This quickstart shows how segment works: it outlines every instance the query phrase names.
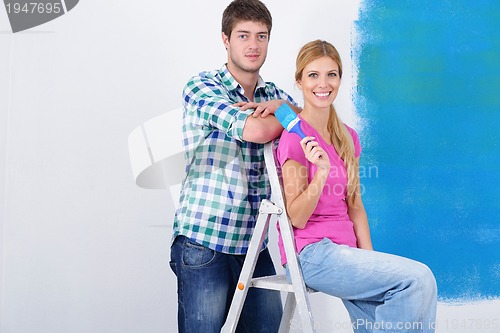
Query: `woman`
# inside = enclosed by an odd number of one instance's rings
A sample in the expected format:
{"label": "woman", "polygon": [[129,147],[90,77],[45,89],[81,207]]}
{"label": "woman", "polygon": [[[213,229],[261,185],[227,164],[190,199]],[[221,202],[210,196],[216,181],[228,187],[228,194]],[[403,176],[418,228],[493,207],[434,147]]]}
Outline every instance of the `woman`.
{"label": "woman", "polygon": [[[340,121],[332,104],[336,97],[341,83],[342,71],[341,59],[336,49],[328,42],[316,40],[307,44],[300,50],[296,63],[295,82],[304,95],[304,107],[300,115],[302,131],[307,135],[302,141],[298,135],[284,131],[279,142],[277,156],[282,169],[287,211],[293,225],[296,245],[305,282],[308,287],[341,298],[349,312],[355,332],[433,332],[437,300],[435,279],[429,268],[423,264],[409,259],[373,251],[367,217],[361,198],[358,166],[361,149],[359,140],[355,131]],[[282,262],[287,263],[281,243]]]}

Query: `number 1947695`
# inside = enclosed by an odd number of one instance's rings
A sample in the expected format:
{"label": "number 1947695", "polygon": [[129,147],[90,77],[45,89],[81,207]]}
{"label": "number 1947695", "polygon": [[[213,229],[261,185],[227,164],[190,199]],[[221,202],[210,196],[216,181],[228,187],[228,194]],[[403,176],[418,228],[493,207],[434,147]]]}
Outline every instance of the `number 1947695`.
{"label": "number 1947695", "polygon": [[20,13],[27,14],[50,14],[52,13],[57,14],[62,12],[63,10],[61,3],[45,3],[37,2],[23,3],[23,4],[14,2],[16,3],[6,3],[6,7],[8,14],[22,14]]}

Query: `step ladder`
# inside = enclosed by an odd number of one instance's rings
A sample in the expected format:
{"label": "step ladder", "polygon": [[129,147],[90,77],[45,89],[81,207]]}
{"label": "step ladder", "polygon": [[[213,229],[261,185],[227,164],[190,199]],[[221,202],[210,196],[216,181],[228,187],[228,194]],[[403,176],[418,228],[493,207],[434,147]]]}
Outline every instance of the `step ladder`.
{"label": "step ladder", "polygon": [[[264,145],[264,156],[272,192],[271,200],[263,200],[260,205],[259,214],[246,257],[225,324],[222,328],[221,333],[234,333],[236,329],[246,296],[250,287],[282,291],[287,293],[280,326],[279,333],[289,332],[293,316],[296,308],[299,314],[302,332],[315,333],[308,294],[311,290],[306,287],[303,279],[296,252],[292,226],[286,213],[283,193],[280,178],[276,164],[275,151],[277,147],[277,140]],[[256,278],[252,278],[259,253],[266,237],[269,225],[271,221],[279,223],[282,238],[287,259],[287,263],[291,279],[291,284],[285,274]]]}

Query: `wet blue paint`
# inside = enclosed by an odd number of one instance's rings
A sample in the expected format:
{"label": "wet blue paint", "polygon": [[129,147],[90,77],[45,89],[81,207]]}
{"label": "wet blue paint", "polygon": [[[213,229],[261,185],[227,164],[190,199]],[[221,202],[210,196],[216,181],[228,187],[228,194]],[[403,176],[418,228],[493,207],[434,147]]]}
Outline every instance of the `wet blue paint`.
{"label": "wet blue paint", "polygon": [[353,54],[359,69],[355,105],[363,125],[360,135],[363,146],[361,170],[373,170],[362,175],[365,205],[370,218],[374,244],[377,249],[410,257],[422,261],[430,266],[437,278],[440,300],[472,300],[498,298],[500,294],[500,26],[500,1],[419,1],[365,0],[361,5],[359,19],[356,23],[358,45]]}

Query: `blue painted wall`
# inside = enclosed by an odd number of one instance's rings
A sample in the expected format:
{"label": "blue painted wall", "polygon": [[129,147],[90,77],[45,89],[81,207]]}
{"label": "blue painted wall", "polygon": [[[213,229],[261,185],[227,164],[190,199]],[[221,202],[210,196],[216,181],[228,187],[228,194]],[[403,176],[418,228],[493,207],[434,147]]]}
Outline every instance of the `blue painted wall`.
{"label": "blue painted wall", "polygon": [[354,55],[359,70],[357,91],[354,96],[357,112],[362,119],[361,139],[364,146],[361,163],[365,205],[369,215],[374,243],[376,249],[410,257],[424,262],[430,266],[437,278],[440,300],[470,300],[498,298],[500,294],[500,40],[500,1],[436,1],[366,0],[361,4],[360,15],[356,28],[358,37]]}

